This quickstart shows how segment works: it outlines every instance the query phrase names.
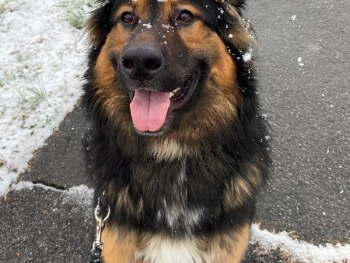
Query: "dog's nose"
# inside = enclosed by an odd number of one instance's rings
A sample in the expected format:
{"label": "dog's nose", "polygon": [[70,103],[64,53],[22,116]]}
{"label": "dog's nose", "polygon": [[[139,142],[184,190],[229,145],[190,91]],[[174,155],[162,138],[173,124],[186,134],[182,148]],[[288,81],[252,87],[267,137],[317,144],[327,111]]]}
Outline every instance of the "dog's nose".
{"label": "dog's nose", "polygon": [[121,58],[121,68],[130,78],[134,79],[138,79],[142,81],[151,79],[163,68],[164,58],[160,50],[153,46],[133,46],[128,48],[122,53]]}

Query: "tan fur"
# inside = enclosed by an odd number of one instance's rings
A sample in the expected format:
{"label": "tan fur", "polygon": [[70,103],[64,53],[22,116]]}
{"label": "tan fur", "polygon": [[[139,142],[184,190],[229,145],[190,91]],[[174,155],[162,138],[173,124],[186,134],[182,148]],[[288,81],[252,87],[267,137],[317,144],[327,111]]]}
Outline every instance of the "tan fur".
{"label": "tan fur", "polygon": [[135,13],[138,15],[141,20],[143,20],[147,19],[148,12],[149,8],[149,0],[139,0],[135,1],[132,1],[132,4],[135,10]]}
{"label": "tan fur", "polygon": [[103,230],[102,237],[102,241],[105,245],[102,255],[105,263],[240,263],[248,244],[250,233],[250,228],[248,224],[233,232],[227,232],[215,234],[211,236],[200,237],[190,236],[180,239],[173,238],[163,234],[152,234],[148,233],[136,234],[136,232],[130,230],[127,232],[119,228],[109,228],[108,226]]}
{"label": "tan fur", "polygon": [[103,39],[102,40],[102,36],[98,30],[95,26],[98,21],[97,22],[94,18],[90,18],[85,24],[84,26],[85,28],[85,33],[87,33],[89,37],[89,39],[92,45],[96,48],[100,45]]}
{"label": "tan fur", "polygon": [[250,226],[247,224],[240,229],[240,231],[216,235],[211,241],[210,256],[212,263],[239,263],[244,255],[246,249],[248,245],[250,234]]}
{"label": "tan fur", "polygon": [[245,177],[240,177],[238,174],[236,177],[232,178],[230,182],[226,187],[223,194],[224,206],[224,210],[228,211],[232,210],[244,204],[244,201],[249,197],[251,197],[256,194],[256,189],[261,185],[263,181],[262,176],[257,167],[252,165],[248,165]]}
{"label": "tan fur", "polygon": [[135,263],[135,247],[137,239],[135,233],[131,229],[127,230],[122,230],[115,227],[110,227],[107,225],[104,229],[102,233],[102,237],[101,239],[104,244],[104,249],[102,253],[103,263]]}
{"label": "tan fur", "polygon": [[143,208],[143,200],[141,199],[135,204],[131,198],[129,192],[129,187],[124,187],[118,194],[118,198],[116,204],[116,210],[119,210],[120,208],[124,208],[129,214],[137,218],[139,218],[142,212]]}
{"label": "tan fur", "polygon": [[149,148],[150,153],[159,161],[164,160],[174,160],[184,156],[184,155],[188,155],[188,156],[192,155],[190,150],[186,147],[187,146],[183,147],[175,140],[168,139],[164,138],[166,139],[157,142],[154,140]]}
{"label": "tan fur", "polygon": [[118,19],[119,19],[124,12],[133,12],[133,7],[129,5],[125,5],[127,4],[123,5],[118,9],[118,11],[116,13],[115,18]]}
{"label": "tan fur", "polygon": [[105,88],[109,88],[112,86],[116,76],[115,77],[115,72],[113,68],[109,62],[107,46],[105,45],[104,45],[97,60],[96,64],[94,68],[94,72],[96,76],[96,83],[95,81],[96,86]]}
{"label": "tan fur", "polygon": [[242,205],[246,199],[252,195],[252,190],[249,184],[245,179],[238,177],[236,178],[232,178],[230,182],[226,187],[223,194],[223,199],[224,209],[227,211],[233,210],[233,209]]}
{"label": "tan fur", "polygon": [[247,168],[248,171],[246,175],[248,180],[252,186],[257,188],[258,187],[263,183],[263,180],[261,172],[256,166],[250,164]]}

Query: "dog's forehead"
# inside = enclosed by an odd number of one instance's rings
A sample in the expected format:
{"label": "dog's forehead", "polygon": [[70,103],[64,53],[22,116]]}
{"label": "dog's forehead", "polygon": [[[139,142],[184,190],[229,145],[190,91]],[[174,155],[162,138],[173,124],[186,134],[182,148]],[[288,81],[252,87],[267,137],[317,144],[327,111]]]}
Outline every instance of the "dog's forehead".
{"label": "dog's forehead", "polygon": [[197,9],[204,15],[212,15],[214,11],[216,13],[216,0],[122,0],[117,2],[117,6],[130,5],[134,9],[141,19],[144,18],[154,18],[160,15],[163,16],[174,11],[176,9],[182,6],[191,6]]}

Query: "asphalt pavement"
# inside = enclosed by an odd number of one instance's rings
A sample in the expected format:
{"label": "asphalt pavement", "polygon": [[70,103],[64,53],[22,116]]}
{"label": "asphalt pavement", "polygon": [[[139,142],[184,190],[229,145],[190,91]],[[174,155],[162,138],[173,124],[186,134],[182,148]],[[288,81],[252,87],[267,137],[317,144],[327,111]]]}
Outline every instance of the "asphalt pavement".
{"label": "asphalt pavement", "polygon": [[[250,1],[245,15],[252,23],[257,33],[259,46],[256,52],[256,62],[260,88],[260,96],[264,111],[271,126],[273,146],[273,158],[274,164],[268,184],[259,197],[256,220],[261,223],[262,228],[277,232],[284,231],[290,232],[301,240],[318,245],[340,242],[344,244],[350,244],[350,54],[350,2],[337,0],[282,1],[272,0]],[[66,116],[58,131],[47,140],[47,145],[37,151],[31,162],[31,169],[20,175],[19,181],[27,181],[48,186],[47,190],[37,187],[10,192],[5,199],[0,200],[0,262],[87,262],[87,257],[91,244],[89,236],[91,232],[92,209],[88,201],[81,196],[69,197],[66,190],[84,184],[92,189],[93,183],[88,180],[82,154],[81,138],[90,125],[84,118],[83,111],[78,104],[75,110]],[[287,261],[278,250],[272,251],[267,255],[258,254],[259,248],[253,246],[247,255],[245,262],[267,263],[271,262],[282,263]]]}
{"label": "asphalt pavement", "polygon": [[350,77],[349,73],[350,65],[350,2],[335,0],[282,1],[272,0],[250,1],[248,15],[257,33],[260,46],[257,62],[261,89],[260,92],[264,110],[271,125],[273,137],[274,167],[268,186],[258,203],[258,219],[269,229],[294,231],[301,239],[318,244],[339,241],[350,244]]}

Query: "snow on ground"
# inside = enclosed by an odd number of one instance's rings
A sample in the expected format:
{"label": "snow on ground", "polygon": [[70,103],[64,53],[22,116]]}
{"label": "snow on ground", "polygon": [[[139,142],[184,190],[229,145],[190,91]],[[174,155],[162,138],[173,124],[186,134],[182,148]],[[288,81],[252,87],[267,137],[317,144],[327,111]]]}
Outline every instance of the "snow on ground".
{"label": "snow on ground", "polygon": [[259,244],[259,248],[263,249],[262,253],[268,253],[271,249],[275,250],[279,248],[281,252],[291,257],[293,262],[304,263],[347,263],[350,259],[350,245],[343,246],[340,244],[334,245],[328,244],[325,246],[316,246],[303,241],[300,241],[296,239],[292,239],[287,232],[276,233],[272,233],[266,230],[261,230],[259,224],[254,224],[252,227],[250,244]]}
{"label": "snow on ground", "polygon": [[88,9],[88,4],[92,1],[74,0],[67,1],[47,0],[0,0],[0,148],[0,195],[6,195],[11,184],[17,179],[18,175],[26,169],[28,162],[33,156],[34,151],[43,146],[45,141],[57,128],[67,113],[73,109],[81,94],[82,76],[86,45],[85,40],[81,38],[83,32],[69,24],[74,24],[78,27]]}

